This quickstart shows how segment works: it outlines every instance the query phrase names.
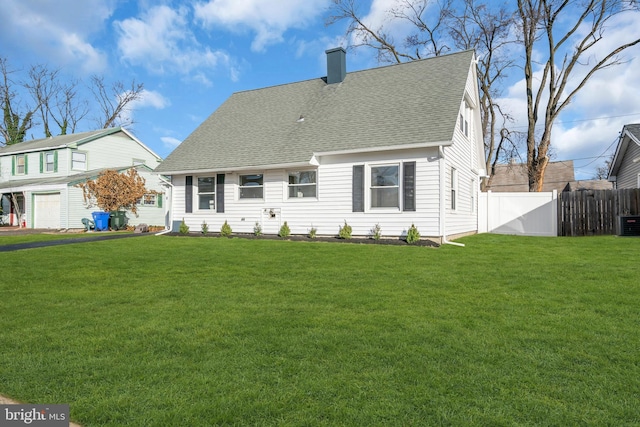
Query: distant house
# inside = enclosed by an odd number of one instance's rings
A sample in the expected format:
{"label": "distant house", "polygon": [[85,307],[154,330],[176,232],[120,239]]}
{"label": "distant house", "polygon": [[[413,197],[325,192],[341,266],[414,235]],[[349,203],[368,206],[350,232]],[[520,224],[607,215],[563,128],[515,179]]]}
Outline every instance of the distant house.
{"label": "distant house", "polygon": [[353,235],[366,236],[377,223],[383,235],[399,237],[414,223],[423,236],[443,239],[477,231],[477,191],[483,171],[483,150],[474,52],[469,51],[418,61],[347,73],[345,50],[340,48],[327,51],[327,77],[236,93],[225,102],[156,168],[155,172],[171,176],[174,194],[171,212],[174,231],[183,219],[193,232],[206,222],[210,230],[217,231],[226,220],[235,232],[252,233],[257,225],[266,234],[276,234],[286,221],[293,234],[306,234],[313,228],[321,235],[336,235],[345,221],[353,228]]}
{"label": "distant house", "polygon": [[609,169],[608,180],[612,182],[617,189],[632,188],[640,188],[640,124],[628,124],[623,127],[615,153]]}
{"label": "distant house", "polygon": [[[529,192],[527,165],[524,163],[497,164],[495,173],[486,189],[495,192]],[[549,162],[545,171],[544,180],[542,191],[546,192],[556,190],[560,192],[564,191],[570,182],[575,182],[574,168],[573,161],[569,161]]]}
{"label": "distant house", "polygon": [[76,184],[95,178],[105,169],[114,169],[122,172],[134,166],[146,182],[146,186],[151,192],[141,200],[138,216],[128,214],[130,224],[165,225],[165,210],[163,206],[163,187],[160,176],[150,173],[161,162],[161,158],[125,129],[113,128],[24,142],[0,148],[0,189],[3,224],[20,225],[30,228],[70,229],[83,227],[82,218],[91,218],[91,212],[99,209],[86,207],[81,190]]}
{"label": "distant house", "polygon": [[573,181],[567,184],[567,185],[563,191],[571,191],[594,190],[609,190],[613,189],[612,183],[605,179],[594,179],[590,180],[585,180]]}

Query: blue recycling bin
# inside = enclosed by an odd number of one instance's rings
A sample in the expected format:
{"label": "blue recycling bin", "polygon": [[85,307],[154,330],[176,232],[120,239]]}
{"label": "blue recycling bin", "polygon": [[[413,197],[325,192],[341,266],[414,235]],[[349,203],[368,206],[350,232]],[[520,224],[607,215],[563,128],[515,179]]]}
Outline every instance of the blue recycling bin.
{"label": "blue recycling bin", "polygon": [[109,221],[110,213],[108,212],[93,212],[92,215],[95,225],[95,230],[100,231],[107,231],[109,228]]}

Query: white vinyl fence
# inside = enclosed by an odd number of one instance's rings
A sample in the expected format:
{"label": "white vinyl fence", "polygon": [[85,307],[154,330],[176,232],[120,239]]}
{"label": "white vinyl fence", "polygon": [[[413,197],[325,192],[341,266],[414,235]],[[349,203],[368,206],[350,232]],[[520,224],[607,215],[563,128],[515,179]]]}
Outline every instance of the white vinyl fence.
{"label": "white vinyl fence", "polygon": [[484,192],[479,194],[478,225],[478,233],[487,232],[491,233],[536,236],[557,236],[557,190],[552,192],[540,192],[534,193],[524,192],[502,193]]}

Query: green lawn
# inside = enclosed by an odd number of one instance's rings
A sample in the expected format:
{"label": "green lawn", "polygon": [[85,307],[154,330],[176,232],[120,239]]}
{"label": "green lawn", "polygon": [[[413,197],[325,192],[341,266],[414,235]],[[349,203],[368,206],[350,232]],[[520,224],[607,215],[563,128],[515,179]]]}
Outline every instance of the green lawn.
{"label": "green lawn", "polygon": [[467,247],[445,246],[440,248],[153,236],[2,253],[3,278],[0,287],[0,394],[34,403],[70,403],[72,419],[85,425],[186,426],[225,425],[324,426],[425,425],[606,425],[640,425],[640,239],[615,237],[573,238],[535,238],[481,235],[460,239]]}

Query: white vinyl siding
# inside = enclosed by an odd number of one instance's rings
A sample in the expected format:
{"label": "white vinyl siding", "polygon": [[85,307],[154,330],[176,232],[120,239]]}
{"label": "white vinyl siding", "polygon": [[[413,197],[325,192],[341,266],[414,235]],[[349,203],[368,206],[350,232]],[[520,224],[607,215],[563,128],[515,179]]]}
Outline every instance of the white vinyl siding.
{"label": "white vinyl siding", "polygon": [[[180,222],[183,218],[192,230],[198,230],[205,220],[212,232],[217,232],[226,219],[235,233],[252,233],[256,222],[262,223],[264,233],[276,234],[285,220],[294,234],[306,234],[312,227],[316,228],[319,235],[337,235],[339,228],[346,220],[353,228],[353,236],[368,236],[376,223],[380,224],[384,236],[399,237],[414,222],[423,236],[438,236],[439,224],[438,162],[427,159],[437,157],[437,148],[408,150],[401,153],[372,153],[357,155],[323,156],[317,169],[317,198],[305,197],[293,200],[289,198],[289,169],[265,170],[263,174],[264,199],[238,199],[239,173],[226,174],[225,187],[225,213],[218,213],[194,210],[193,214],[184,212],[185,175],[174,176],[173,223]],[[352,172],[354,164],[366,164],[367,174],[369,165],[393,164],[400,165],[405,161],[415,162],[417,179],[415,185],[415,211],[402,212],[397,208],[388,210],[367,208],[366,212],[352,213]],[[370,202],[367,194],[367,207]],[[272,210],[274,217],[270,217]]]}
{"label": "white vinyl siding", "polygon": [[616,177],[616,189],[633,188],[640,188],[640,162],[634,162],[632,161],[640,156],[640,147],[633,141],[629,141],[628,146],[623,158]]}

